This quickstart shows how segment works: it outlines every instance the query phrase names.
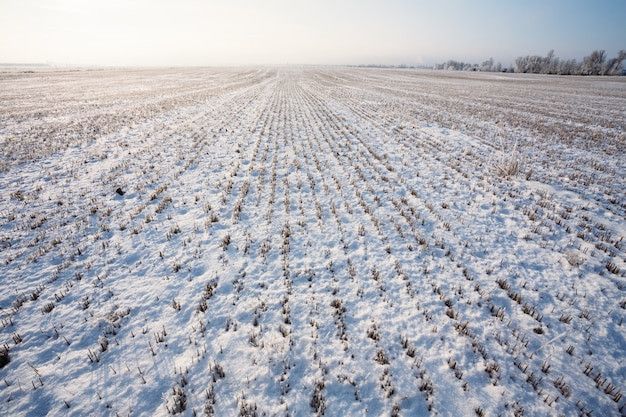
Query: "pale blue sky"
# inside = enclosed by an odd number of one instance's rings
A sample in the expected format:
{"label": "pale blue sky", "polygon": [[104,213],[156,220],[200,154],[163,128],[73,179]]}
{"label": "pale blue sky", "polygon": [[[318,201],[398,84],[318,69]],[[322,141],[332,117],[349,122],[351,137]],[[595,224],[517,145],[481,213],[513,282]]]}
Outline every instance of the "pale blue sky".
{"label": "pale blue sky", "polygon": [[412,0],[309,0],[178,0],[0,0],[0,62],[49,62],[73,64],[138,65],[296,64],[351,64],[370,63],[393,64],[428,64],[450,58],[477,61],[490,56],[509,64],[515,56],[532,53],[543,54],[553,48],[560,57],[581,57],[596,48],[606,49],[610,56],[620,49],[626,49],[626,0],[521,0],[517,1],[491,0]]}

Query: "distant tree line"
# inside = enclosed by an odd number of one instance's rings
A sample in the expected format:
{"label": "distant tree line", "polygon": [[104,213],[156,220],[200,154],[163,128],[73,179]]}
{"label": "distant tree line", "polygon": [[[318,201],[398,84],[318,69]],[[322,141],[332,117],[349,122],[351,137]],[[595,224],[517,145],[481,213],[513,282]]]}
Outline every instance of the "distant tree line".
{"label": "distant tree line", "polygon": [[576,75],[620,75],[624,74],[623,62],[626,58],[626,50],[620,50],[616,57],[608,59],[605,50],[595,50],[581,61],[574,59],[565,60],[555,56],[554,51],[552,49],[546,56],[530,55],[518,57],[515,61],[515,67],[504,66],[500,63],[494,63],[492,57],[480,64],[474,64],[450,60],[444,63],[435,65],[435,69],[466,71],[509,72],[543,74]]}
{"label": "distant tree line", "polygon": [[490,58],[480,64],[461,62],[463,61],[449,60],[441,64],[437,64],[433,67],[436,69],[463,71],[474,71],[497,72],[514,72],[514,69],[511,67],[504,66],[499,62],[495,64],[493,58]]}

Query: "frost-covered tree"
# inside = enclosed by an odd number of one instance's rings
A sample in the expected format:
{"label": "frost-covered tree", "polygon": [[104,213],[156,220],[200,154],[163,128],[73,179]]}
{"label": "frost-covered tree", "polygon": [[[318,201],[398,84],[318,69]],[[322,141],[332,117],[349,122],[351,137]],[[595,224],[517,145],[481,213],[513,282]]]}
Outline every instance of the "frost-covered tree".
{"label": "frost-covered tree", "polygon": [[496,71],[498,72],[506,70],[501,63],[495,63],[492,57],[479,64],[462,62],[461,61],[449,60],[443,63],[434,65],[434,69],[438,69],[462,71],[481,71],[492,72]]}
{"label": "frost-covered tree", "polygon": [[565,75],[576,75],[580,74],[580,65],[574,58],[569,60],[559,60],[556,74]]}
{"label": "frost-covered tree", "polygon": [[603,75],[618,75],[622,74],[623,68],[623,61],[626,60],[626,50],[620,50],[615,58],[609,59],[604,67],[603,71]]}
{"label": "frost-covered tree", "polygon": [[537,55],[533,55],[521,57],[518,57],[515,62],[516,66],[516,72],[527,73],[531,73],[556,74],[558,71],[560,59],[554,55],[554,50],[552,50],[544,57]]}
{"label": "frost-covered tree", "polygon": [[480,71],[484,71],[491,72],[494,70],[494,62],[493,58],[490,57],[490,58],[486,60],[482,63],[480,67]]}
{"label": "frost-covered tree", "polygon": [[543,73],[552,74],[557,74],[558,70],[559,62],[559,58],[555,56],[554,51],[555,50],[550,50],[544,60],[543,65],[542,71]]}
{"label": "frost-covered tree", "polygon": [[514,68],[503,67],[500,63],[496,64],[492,58],[487,59],[480,64],[474,64],[450,60],[444,63],[435,65],[434,69],[441,69],[463,71],[514,72],[523,73],[546,74],[573,75],[618,75],[622,74],[624,68],[623,63],[626,58],[626,50],[621,50],[616,57],[608,60],[606,58],[606,52],[602,50],[593,51],[590,55],[585,57],[582,62],[572,59],[563,60],[554,54],[554,50],[550,50],[545,56],[535,55],[520,56],[516,58]]}
{"label": "frost-covered tree", "polygon": [[603,50],[594,50],[590,55],[583,58],[581,69],[581,73],[584,75],[598,75],[602,74],[606,57],[606,52]]}

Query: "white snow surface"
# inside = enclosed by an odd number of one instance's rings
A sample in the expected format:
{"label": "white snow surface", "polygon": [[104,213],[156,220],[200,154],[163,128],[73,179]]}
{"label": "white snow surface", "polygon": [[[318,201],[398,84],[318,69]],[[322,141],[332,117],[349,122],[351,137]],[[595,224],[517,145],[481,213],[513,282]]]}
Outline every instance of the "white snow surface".
{"label": "white snow surface", "polygon": [[498,75],[360,68],[253,68],[10,70],[0,73],[0,364],[0,415],[11,416],[212,416],[523,416],[626,416],[626,334],[624,320],[626,309],[626,81],[621,78]]}

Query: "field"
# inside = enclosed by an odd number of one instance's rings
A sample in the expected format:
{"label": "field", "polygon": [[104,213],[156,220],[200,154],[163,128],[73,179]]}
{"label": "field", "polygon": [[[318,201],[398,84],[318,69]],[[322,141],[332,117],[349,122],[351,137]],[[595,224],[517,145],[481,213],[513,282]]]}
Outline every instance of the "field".
{"label": "field", "polygon": [[282,67],[275,68],[63,69],[3,70],[0,80],[0,415],[220,416],[500,416],[626,416],[626,354],[626,78],[535,76],[362,68]]}

